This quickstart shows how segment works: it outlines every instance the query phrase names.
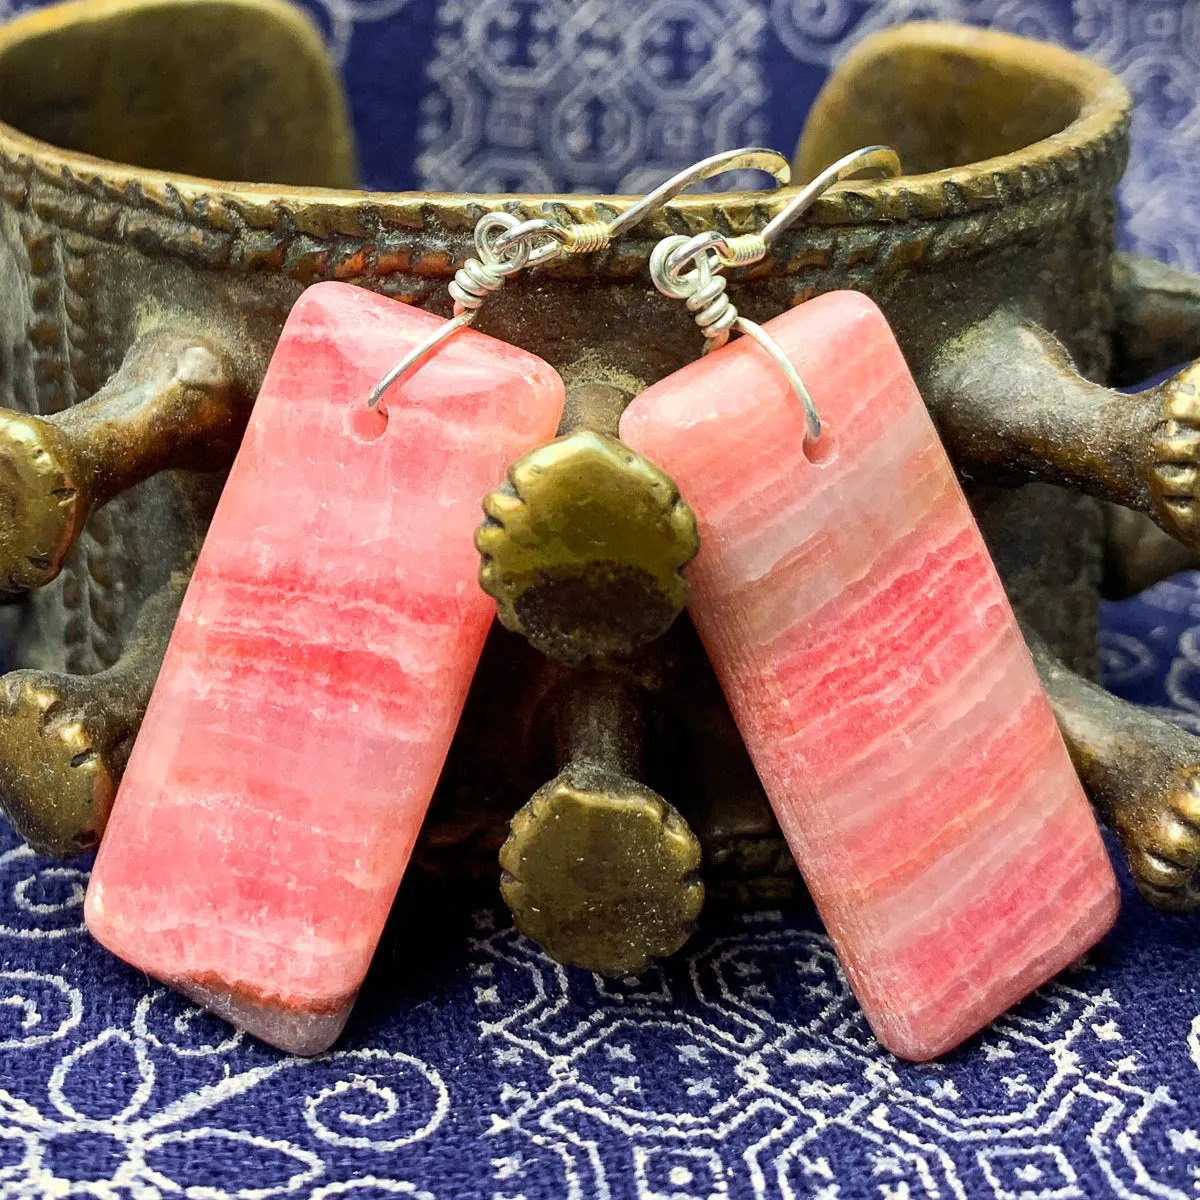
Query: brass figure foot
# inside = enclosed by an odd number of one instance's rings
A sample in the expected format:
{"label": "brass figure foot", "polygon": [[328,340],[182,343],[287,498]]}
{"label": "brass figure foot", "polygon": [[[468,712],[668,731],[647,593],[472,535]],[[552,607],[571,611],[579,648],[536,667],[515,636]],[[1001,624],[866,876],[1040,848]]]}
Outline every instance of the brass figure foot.
{"label": "brass figure foot", "polygon": [[1147,514],[1164,530],[1195,551],[1200,545],[1200,366],[1189,365],[1167,381],[1129,396],[1080,377],[1063,346],[1046,330],[1002,309],[949,344],[936,361],[927,398],[947,448],[960,469],[977,479],[982,474],[1060,484]]}
{"label": "brass figure foot", "polygon": [[[1141,256],[1118,253],[1113,262],[1115,324],[1112,339],[1111,383],[1128,388],[1200,355],[1200,278]],[[1200,555],[1157,528],[1142,514],[1110,504],[1106,511],[1107,539],[1103,593],[1113,599],[1131,595],[1180,570],[1200,567]],[[1167,430],[1162,460],[1171,475],[1175,467],[1191,468],[1194,452],[1189,439],[1176,430],[1173,438]],[[1179,480],[1164,479],[1162,465],[1156,472],[1164,490]]]}
{"label": "brass figure foot", "polygon": [[686,605],[687,585],[681,571],[699,549],[695,518],[668,475],[611,436],[627,395],[616,388],[590,384],[569,391],[563,436],[530,452],[511,466],[506,483],[484,499],[485,522],[477,530],[476,545],[481,555],[480,585],[497,600],[500,620],[554,660],[570,665],[629,653],[662,635]]}
{"label": "brass figure foot", "polygon": [[1200,907],[1197,869],[1200,865],[1200,740],[1150,713],[1117,698],[1068,670],[1052,655],[1039,637],[1026,628],[1026,637],[1074,763],[1101,819],[1118,835],[1140,894],[1162,911],[1181,913]]}
{"label": "brass figure foot", "polygon": [[509,837],[501,851],[501,890],[519,928],[557,960],[611,976],[637,975],[654,961],[678,950],[689,937],[703,905],[704,887],[699,878],[700,843],[674,807],[634,778],[640,757],[640,721],[625,683],[612,674],[597,674],[569,682],[554,702],[561,771],[514,816]]}
{"label": "brass figure foot", "polygon": [[130,646],[113,667],[93,675],[75,675],[22,669],[5,675],[0,686],[0,806],[18,833],[35,851],[56,858],[74,857],[98,842],[152,690],[187,583],[188,573],[180,572],[143,607]]}
{"label": "brass figure foot", "polygon": [[0,410],[0,592],[16,594],[50,583],[58,574],[92,510],[163,469],[213,470],[229,464],[237,448],[248,411],[227,359],[217,347],[198,337],[160,328],[147,333],[133,346],[117,374],[91,400],[45,418]]}
{"label": "brass figure foot", "polygon": [[70,451],[63,433],[50,421],[0,409],[0,590],[11,595],[47,584],[57,576],[88,515],[86,505],[81,503]]}
{"label": "brass figure foot", "polygon": [[1190,547],[1200,547],[1200,365],[1194,364],[1185,368],[1171,379],[1151,390],[1157,405],[1157,420],[1150,439],[1151,457],[1146,476],[1152,508],[1145,509],[1163,528]]}

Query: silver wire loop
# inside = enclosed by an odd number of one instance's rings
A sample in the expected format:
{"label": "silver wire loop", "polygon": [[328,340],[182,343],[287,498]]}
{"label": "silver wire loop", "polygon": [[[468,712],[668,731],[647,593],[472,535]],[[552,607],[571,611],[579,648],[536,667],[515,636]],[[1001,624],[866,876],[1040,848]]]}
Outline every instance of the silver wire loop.
{"label": "silver wire loop", "polygon": [[746,147],[717,153],[698,162],[669,179],[615,218],[609,227],[610,240],[622,235],[692,186],[729,171],[754,169],[769,174],[783,187],[790,181],[790,166],[786,158],[770,148]]}
{"label": "silver wire loop", "polygon": [[530,259],[531,248],[528,242],[518,242],[505,251],[497,249],[498,240],[521,224],[517,218],[505,212],[492,212],[484,215],[475,225],[474,238],[478,256],[467,260],[456,273],[448,289],[455,302],[454,313],[459,316],[468,311],[476,313],[488,296],[502,287],[507,278],[525,267]]}
{"label": "silver wire loop", "polygon": [[811,209],[818,199],[836,183],[867,171],[876,171],[885,176],[899,176],[902,166],[895,151],[888,146],[871,146],[851,152],[833,164],[800,190],[797,194],[768,224],[761,232],[729,237],[715,230],[703,231],[678,246],[667,264],[669,273],[677,277],[710,249],[715,251],[719,265],[729,268],[750,265],[764,259],[786,229]]}
{"label": "silver wire loop", "polygon": [[416,371],[444,342],[473,321],[486,298],[501,288],[508,277],[523,268],[530,258],[531,251],[528,242],[517,243],[505,253],[497,252],[497,240],[520,225],[517,218],[508,213],[494,212],[483,216],[475,226],[474,236],[478,257],[469,258],[456,273],[448,288],[454,302],[454,318],[425,338],[402,358],[373,388],[366,401],[367,409],[374,409],[390,388]]}
{"label": "silver wire loop", "polygon": [[378,405],[387,391],[400,380],[410,375],[444,342],[460,330],[471,323],[475,315],[475,311],[468,311],[448,321],[404,356],[373,388],[366,401],[367,410],[372,410]]}
{"label": "silver wire loop", "polygon": [[[501,289],[508,278],[528,266],[539,266],[565,253],[582,254],[599,251],[694,184],[732,170],[756,169],[771,175],[781,185],[790,180],[790,168],[786,158],[767,148],[749,147],[721,152],[706,158],[673,176],[611,221],[591,221],[567,225],[546,216],[522,221],[507,212],[486,213],[475,226],[474,236],[477,253],[456,272],[448,288],[454,303],[454,319],[420,342],[375,385],[366,401],[368,409],[373,409],[391,387],[410,376],[445,341],[472,322],[488,296]],[[699,323],[709,307],[719,304],[725,285],[720,275],[705,281],[716,293],[694,310]],[[723,319],[723,307],[704,328],[714,327]]]}
{"label": "silver wire loop", "polygon": [[727,280],[713,269],[718,265],[715,254],[689,258],[690,267],[683,273],[671,271],[669,264],[673,255],[694,240],[681,235],[674,235],[659,242],[652,253],[650,264],[651,276],[659,290],[672,298],[685,300],[688,308],[706,338],[705,352],[724,345],[739,316],[726,292]]}
{"label": "silver wire loop", "polygon": [[[517,223],[497,239],[494,248],[498,254],[503,255],[516,246],[525,246],[528,257],[528,265],[537,266],[558,255],[570,240],[570,228],[552,218],[531,219]],[[532,244],[541,239],[550,239],[538,247]]]}
{"label": "silver wire loop", "polygon": [[803,380],[778,343],[760,325],[740,316],[726,292],[726,280],[720,273],[721,269],[752,264],[765,258],[786,228],[799,218],[836,182],[870,169],[892,177],[902,173],[898,154],[888,146],[869,146],[842,157],[805,186],[760,233],[729,237],[713,229],[691,236],[675,235],[660,240],[650,256],[650,275],[657,289],[668,297],[685,301],[705,339],[704,354],[725,345],[733,329],[752,339],[770,355],[804,409],[807,443],[815,443],[822,434],[822,422],[814,401]]}
{"label": "silver wire loop", "polygon": [[[706,230],[691,237],[681,236],[666,239],[674,244],[673,250],[664,256],[663,268],[668,277],[677,280],[682,279],[688,271],[702,262],[707,262],[712,270],[724,264],[723,253],[729,246],[726,236],[714,230]],[[651,258],[653,264],[657,247]],[[665,243],[659,242],[659,248]]]}
{"label": "silver wire loop", "polygon": [[886,145],[873,145],[852,151],[828,167],[802,188],[793,200],[771,219],[758,236],[762,241],[766,251],[770,250],[785,230],[812,207],[818,199],[836,183],[867,171],[875,171],[886,177],[897,177],[903,173],[898,153]]}
{"label": "silver wire loop", "polygon": [[528,266],[540,266],[563,254],[593,253],[606,248],[611,242],[643,221],[693,185],[730,171],[754,169],[769,174],[781,185],[786,185],[790,178],[790,167],[786,159],[776,151],[757,146],[724,151],[701,160],[673,176],[611,221],[596,221],[565,225],[551,218],[535,218],[522,223],[500,237],[495,244],[496,252],[503,254],[520,242],[542,241],[532,250]]}
{"label": "silver wire loop", "polygon": [[800,400],[805,414],[806,432],[805,441],[812,446],[822,437],[823,425],[816,404],[797,370],[777,342],[758,324],[738,315],[735,324],[737,331],[750,337],[771,356],[775,364],[785,377],[793,392]]}
{"label": "silver wire loop", "polygon": [[[668,297],[685,300],[705,338],[705,353],[723,347],[733,330],[750,337],[768,353],[801,403],[805,414],[806,442],[815,443],[822,435],[822,424],[815,402],[799,374],[781,348],[760,325],[740,316],[726,292],[727,280],[717,272],[723,264],[715,243],[711,242],[697,249],[692,247],[703,235],[692,238],[676,235],[660,241],[651,255],[650,272],[657,289]],[[671,270],[671,261],[681,257],[684,270]]]}
{"label": "silver wire loop", "polygon": [[[506,279],[529,266],[539,266],[562,254],[589,254],[603,249],[694,184],[732,170],[762,170],[782,185],[792,178],[786,157],[758,145],[712,154],[667,180],[611,221],[585,221],[567,225],[548,216],[520,222],[508,212],[487,212],[475,225],[475,257],[466,260],[450,282],[450,294],[454,302],[454,319],[416,345],[371,389],[366,408],[375,408],[388,389],[410,376],[444,342],[471,323],[489,295],[503,287]],[[737,312],[724,296],[725,280],[708,269],[706,292],[687,301],[707,337],[725,339]],[[733,315],[725,325],[727,309]]]}

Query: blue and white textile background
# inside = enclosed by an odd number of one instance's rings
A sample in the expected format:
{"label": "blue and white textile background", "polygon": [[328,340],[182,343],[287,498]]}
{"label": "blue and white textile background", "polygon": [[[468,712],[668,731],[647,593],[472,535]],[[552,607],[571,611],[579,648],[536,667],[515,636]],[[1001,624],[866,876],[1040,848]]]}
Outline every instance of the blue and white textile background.
{"label": "blue and white textile background", "polygon": [[[609,982],[552,964],[512,932],[503,911],[431,913],[402,902],[343,1044],[320,1061],[289,1060],[244,1038],[122,966],[90,942],[79,921],[86,866],[42,862],[0,832],[0,1197],[84,1195],[107,1198],[409,1197],[440,1200],[903,1200],[993,1197],[997,1200],[1073,1200],[1080,1197],[1196,1197],[1200,1184],[1200,921],[1160,918],[1128,892],[1118,931],[1081,965],[942,1064],[902,1066],[872,1044],[812,913],[801,909],[708,921],[678,961],[637,981]],[[829,65],[865,32],[915,16],[962,19],[1062,41],[1119,70],[1138,97],[1135,152],[1123,200],[1127,245],[1200,269],[1200,0],[561,0],[309,0],[348,81],[369,184],[384,187],[638,190],[705,152],[749,140],[790,148]],[[1112,683],[1200,732],[1200,575],[1165,583],[1137,604],[1110,607],[1102,650]]]}

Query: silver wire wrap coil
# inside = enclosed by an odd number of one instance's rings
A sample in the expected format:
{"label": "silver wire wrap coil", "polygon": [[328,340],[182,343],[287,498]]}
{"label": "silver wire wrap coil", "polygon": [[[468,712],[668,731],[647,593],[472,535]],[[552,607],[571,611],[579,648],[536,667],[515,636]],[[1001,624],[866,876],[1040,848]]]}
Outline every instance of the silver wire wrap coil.
{"label": "silver wire wrap coil", "polygon": [[493,249],[493,241],[517,228],[521,221],[507,213],[496,212],[487,214],[477,222],[474,233],[477,257],[469,258],[457,272],[448,286],[448,290],[454,302],[454,312],[456,316],[477,312],[489,296],[502,288],[508,277],[525,268],[530,256],[530,247],[527,241],[517,241],[502,254]]}
{"label": "silver wire wrap coil", "polygon": [[[705,338],[705,353],[725,345],[733,329],[755,341],[771,358],[801,404],[805,419],[805,441],[811,445],[820,439],[823,427],[815,402],[796,369],[779,346],[764,329],[740,315],[726,292],[726,280],[716,271],[724,264],[721,252],[714,243],[696,248],[697,239],[676,235],[661,240],[651,254],[650,276],[660,292],[671,298],[684,300]],[[686,247],[684,256],[678,252]]]}
{"label": "silver wire wrap coil", "polygon": [[530,253],[529,244],[522,242],[512,247],[503,255],[496,253],[493,244],[495,239],[519,225],[518,219],[502,211],[484,215],[476,225],[474,235],[478,256],[468,259],[447,287],[454,301],[454,319],[433,332],[404,356],[373,388],[366,401],[367,409],[374,409],[391,386],[412,372],[439,347],[459,330],[472,322],[486,298],[502,287],[507,278],[526,266]]}
{"label": "silver wire wrap coil", "polygon": [[822,434],[822,423],[814,401],[800,375],[776,341],[760,325],[740,316],[726,293],[726,281],[720,274],[721,269],[752,265],[764,259],[785,229],[806,212],[834,183],[866,170],[893,177],[901,174],[900,160],[894,149],[875,144],[847,154],[813,179],[758,233],[727,236],[716,230],[707,230],[690,237],[677,235],[665,238],[657,244],[651,256],[650,273],[657,289],[668,297],[685,300],[705,338],[705,353],[725,345],[733,329],[753,339],[771,358],[804,409],[807,443],[814,444]]}
{"label": "silver wire wrap coil", "polygon": [[739,320],[739,315],[727,292],[727,280],[713,269],[719,263],[714,252],[699,254],[689,259],[690,267],[684,271],[671,270],[669,261],[672,255],[691,240],[683,235],[674,235],[661,240],[652,252],[650,263],[651,278],[660,292],[672,298],[684,300],[705,338],[705,352],[723,346],[728,340],[730,332]]}
{"label": "silver wire wrap coil", "polygon": [[718,248],[721,265],[727,268],[734,268],[753,264],[762,260],[769,251],[762,234],[754,233],[725,239],[723,248]]}
{"label": "silver wire wrap coil", "polygon": [[591,254],[607,248],[612,239],[611,223],[606,221],[591,221],[567,226],[568,240],[563,244],[566,252],[574,254]]}

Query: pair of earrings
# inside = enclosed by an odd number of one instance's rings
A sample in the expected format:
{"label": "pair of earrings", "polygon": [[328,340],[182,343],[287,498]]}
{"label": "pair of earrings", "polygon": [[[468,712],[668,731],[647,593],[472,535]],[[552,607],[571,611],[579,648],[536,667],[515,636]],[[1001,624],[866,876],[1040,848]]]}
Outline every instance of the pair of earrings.
{"label": "pair of earrings", "polygon": [[[715,156],[669,182],[611,223],[577,226],[489,213],[476,226],[477,257],[453,281],[457,315],[452,322],[345,284],[311,287],[290,314],[205,543],[93,872],[85,909],[90,931],[117,954],[263,1039],[298,1054],[319,1053],[338,1037],[365,974],[432,794],[495,608],[477,584],[473,535],[480,501],[514,459],[555,436],[565,403],[562,379],[538,357],[463,327],[508,277],[561,254],[596,251],[695,181],[740,165],[787,177],[780,157],[755,149]],[[621,441],[667,473],[695,514],[701,549],[689,569],[691,611],[772,804],[875,1033],[897,1055],[923,1060],[953,1047],[1092,945],[1116,916],[1116,887],[1102,843],[990,560],[894,338],[878,308],[858,293],[826,294],[759,327],[740,318],[725,292],[724,269],[765,259],[781,232],[835,180],[868,166],[898,174],[894,153],[877,146],[833,164],[757,235],[666,238],[651,255],[651,278],[664,294],[686,301],[714,351],[636,396],[619,421]]]}

